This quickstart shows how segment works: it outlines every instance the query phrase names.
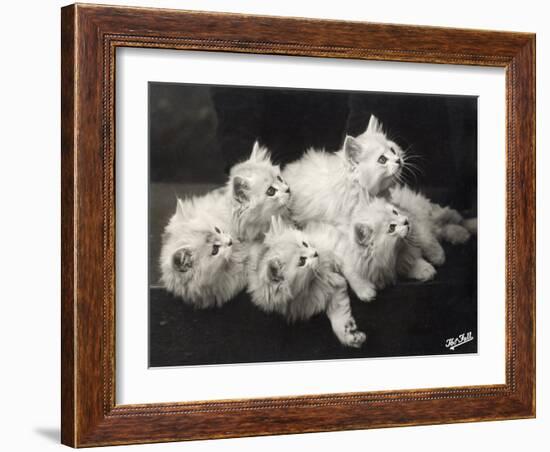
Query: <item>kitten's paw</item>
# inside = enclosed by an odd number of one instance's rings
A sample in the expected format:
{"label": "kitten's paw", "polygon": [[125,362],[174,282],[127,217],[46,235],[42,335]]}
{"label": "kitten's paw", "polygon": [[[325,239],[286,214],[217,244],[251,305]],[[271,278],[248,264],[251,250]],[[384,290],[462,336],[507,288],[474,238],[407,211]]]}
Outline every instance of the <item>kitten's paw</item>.
{"label": "kitten's paw", "polygon": [[420,281],[427,281],[433,279],[437,273],[435,268],[428,262],[422,259],[418,259],[415,263],[411,269],[408,276],[413,279]]}
{"label": "kitten's paw", "polygon": [[354,288],[354,290],[357,296],[361,301],[365,302],[369,302],[375,299],[376,295],[376,291],[373,287],[368,285],[365,285],[359,288]]}
{"label": "kitten's paw", "polygon": [[452,223],[460,223],[463,219],[462,215],[456,210],[449,207],[446,213],[446,218],[447,222]]}
{"label": "kitten's paw", "polygon": [[461,214],[456,210],[449,207],[438,209],[435,213],[435,218],[440,224],[447,223],[451,223],[458,224],[462,222],[463,218]]}
{"label": "kitten's paw", "polygon": [[454,245],[458,244],[462,244],[468,241],[471,235],[469,231],[464,227],[459,225],[453,224],[449,224],[444,227],[444,236],[447,241]]}
{"label": "kitten's paw", "polygon": [[425,250],[425,256],[428,261],[437,266],[440,266],[444,264],[446,258],[445,253],[442,247],[438,243],[437,246],[432,246],[429,250]]}
{"label": "kitten's paw", "polygon": [[361,348],[366,341],[367,337],[366,334],[360,331],[355,331],[346,336],[346,340],[344,343],[344,345],[354,348]]}
{"label": "kitten's paw", "polygon": [[367,337],[366,334],[358,330],[354,319],[350,319],[345,325],[343,334],[340,339],[343,345],[350,347],[356,348],[360,348],[365,342]]}
{"label": "kitten's paw", "polygon": [[469,218],[464,220],[463,219],[462,226],[464,227],[472,234],[477,234],[477,224],[478,226],[477,218]]}

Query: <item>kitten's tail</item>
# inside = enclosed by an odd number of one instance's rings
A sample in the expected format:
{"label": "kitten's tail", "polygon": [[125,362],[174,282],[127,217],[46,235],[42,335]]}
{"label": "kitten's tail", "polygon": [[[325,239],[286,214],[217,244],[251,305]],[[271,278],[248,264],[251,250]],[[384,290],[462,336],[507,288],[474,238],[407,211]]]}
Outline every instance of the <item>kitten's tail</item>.
{"label": "kitten's tail", "polygon": [[477,227],[478,223],[477,218],[467,218],[469,219],[464,219],[461,224],[464,228],[465,228],[472,234],[478,235],[477,234]]}

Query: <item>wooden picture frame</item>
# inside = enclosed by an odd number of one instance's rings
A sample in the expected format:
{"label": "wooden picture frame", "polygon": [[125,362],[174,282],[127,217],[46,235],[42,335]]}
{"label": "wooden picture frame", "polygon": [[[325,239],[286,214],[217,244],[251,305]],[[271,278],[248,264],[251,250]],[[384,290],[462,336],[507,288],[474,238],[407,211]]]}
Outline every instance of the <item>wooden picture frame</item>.
{"label": "wooden picture frame", "polygon": [[[202,439],[508,419],[535,417],[535,34],[334,21],[88,5],[76,4],[62,8],[62,413],[62,443],[75,447]],[[115,50],[120,46],[338,58],[501,67],[506,69],[506,384],[496,385],[252,399],[134,405],[115,404],[115,104]]]}

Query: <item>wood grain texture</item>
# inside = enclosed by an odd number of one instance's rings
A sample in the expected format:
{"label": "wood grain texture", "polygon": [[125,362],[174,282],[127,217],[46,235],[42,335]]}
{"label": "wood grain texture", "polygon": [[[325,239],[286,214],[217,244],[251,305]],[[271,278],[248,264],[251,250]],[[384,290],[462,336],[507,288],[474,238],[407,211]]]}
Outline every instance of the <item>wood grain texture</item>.
{"label": "wood grain texture", "polygon": [[74,211],[74,173],[75,147],[74,143],[75,133],[75,92],[74,88],[75,78],[75,66],[74,51],[75,47],[74,12],[73,8],[62,9],[62,20],[61,39],[62,43],[61,60],[61,72],[62,76],[61,87],[62,94],[61,103],[62,117],[61,146],[61,203],[62,227],[61,254],[62,258],[61,285],[62,316],[61,321],[61,357],[61,380],[63,424],[61,434],[61,439],[64,444],[75,444],[75,432],[74,428],[76,388],[74,384],[75,370],[74,352],[75,328],[74,318],[76,311],[73,304],[76,299],[74,295],[74,252],[75,248],[74,231],[75,222]]}
{"label": "wood grain texture", "polygon": [[[531,34],[346,22],[72,4],[62,10],[62,443],[76,447],[321,431],[534,417],[535,411],[535,37]],[[506,67],[507,130],[506,339],[506,385],[256,399],[120,406],[115,404],[115,184],[114,99],[116,48],[123,46],[273,54],[413,62]]]}

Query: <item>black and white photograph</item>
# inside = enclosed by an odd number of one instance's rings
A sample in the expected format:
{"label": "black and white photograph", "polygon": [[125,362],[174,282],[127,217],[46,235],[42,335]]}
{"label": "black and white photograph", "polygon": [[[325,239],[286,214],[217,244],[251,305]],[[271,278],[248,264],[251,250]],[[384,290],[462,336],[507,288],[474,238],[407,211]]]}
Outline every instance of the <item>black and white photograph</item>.
{"label": "black and white photograph", "polygon": [[149,367],[469,354],[478,352],[477,259],[477,96],[187,84],[150,81],[148,86],[149,122]]}
{"label": "black and white photograph", "polygon": [[544,2],[460,2],[443,7],[437,0],[378,2],[324,2],[224,0],[89,0],[81,2],[33,0],[3,3],[3,72],[2,272],[4,282],[2,403],[5,420],[2,451],[43,452],[105,447],[124,452],[266,452],[370,450],[418,452],[475,452],[488,443],[495,452],[547,452],[550,427],[549,355],[550,281],[543,269],[550,253],[550,151],[550,57],[550,30]]}

